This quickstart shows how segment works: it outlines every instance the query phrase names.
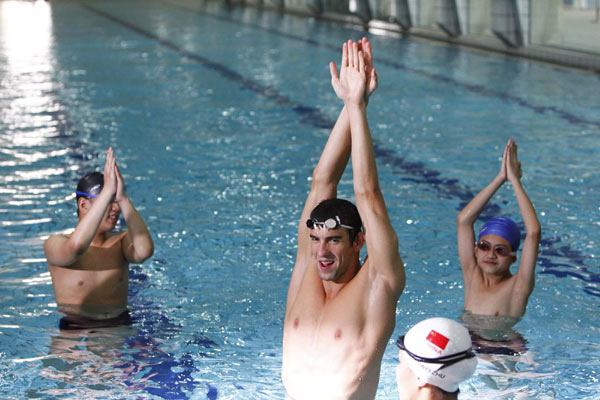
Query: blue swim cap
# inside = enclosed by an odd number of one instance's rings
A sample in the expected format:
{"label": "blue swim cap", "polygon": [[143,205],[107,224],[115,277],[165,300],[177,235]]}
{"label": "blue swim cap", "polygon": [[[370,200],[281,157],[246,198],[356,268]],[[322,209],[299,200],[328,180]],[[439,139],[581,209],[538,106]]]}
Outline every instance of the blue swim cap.
{"label": "blue swim cap", "polygon": [[512,252],[516,252],[518,250],[520,243],[520,230],[514,221],[509,218],[503,217],[495,217],[486,223],[479,232],[479,240],[486,235],[496,235],[501,237],[508,241],[512,248]]}

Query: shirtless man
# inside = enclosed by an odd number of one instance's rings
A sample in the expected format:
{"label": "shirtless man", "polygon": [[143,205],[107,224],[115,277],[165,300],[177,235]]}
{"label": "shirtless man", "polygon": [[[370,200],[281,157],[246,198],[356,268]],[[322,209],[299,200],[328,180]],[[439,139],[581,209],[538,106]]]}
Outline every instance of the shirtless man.
{"label": "shirtless man", "polygon": [[[44,244],[44,248],[59,310],[66,315],[60,323],[60,329],[79,329],[112,326],[130,322],[127,307],[128,283],[128,263],[141,263],[153,254],[153,242],[145,224],[126,194],[122,177],[115,160],[113,149],[109,148],[106,154],[104,174],[92,173],[82,177],[77,188],[77,202],[79,222],[71,234],[56,234],[49,237]],[[113,232],[122,211],[129,231]]]}
{"label": "shirtless man", "polygon": [[[505,148],[499,173],[461,212],[457,218],[458,251],[465,283],[465,292],[464,309],[474,314],[487,315],[521,317],[525,312],[528,299],[534,288],[534,274],[541,234],[541,228],[533,206],[520,181],[522,175],[521,164],[517,159],[517,144],[511,138]],[[514,222],[507,218],[498,217],[491,220],[481,229],[477,244],[475,240],[473,224],[494,194],[507,180],[511,183],[516,197],[526,230],[519,268],[515,275],[511,274],[510,267],[517,259],[516,255],[520,242],[520,231]]]}
{"label": "shirtless man", "polygon": [[[366,115],[366,105],[369,95],[377,88],[377,75],[372,67],[371,46],[364,38],[360,43],[344,43],[340,76],[334,63],[330,63],[333,89],[345,103],[313,174],[311,189],[305,204],[299,224],[297,256],[289,287],[284,325],[282,377],[289,398],[297,400],[374,399],[378,384],[381,360],[387,343],[394,329],[397,302],[405,283],[404,267],[398,251],[398,238],[390,222],[378,181],[374,152]],[[357,208],[351,203],[337,198],[337,185],[352,153],[353,181]],[[359,253],[366,240],[368,257],[361,266]],[[361,232],[361,220],[366,230]]]}

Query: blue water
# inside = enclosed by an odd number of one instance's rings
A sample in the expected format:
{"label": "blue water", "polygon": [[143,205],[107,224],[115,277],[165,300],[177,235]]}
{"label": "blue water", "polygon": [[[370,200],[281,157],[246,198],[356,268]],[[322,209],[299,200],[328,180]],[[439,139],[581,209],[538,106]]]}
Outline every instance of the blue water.
{"label": "blue water", "polygon": [[[359,39],[361,32],[319,21],[189,0],[17,2],[2,0],[0,4],[0,355],[0,397],[8,399],[35,398],[116,398],[281,399],[285,393],[280,380],[282,326],[286,292],[295,253],[297,219],[310,185],[309,178],[340,106],[329,84],[328,61],[338,61],[340,43],[349,38]],[[597,374],[600,363],[600,271],[598,245],[600,206],[598,161],[600,126],[600,81],[597,75],[424,41],[371,36],[381,85],[369,104],[369,117],[375,141],[380,180],[407,269],[407,287],[399,302],[395,337],[426,316],[460,317],[463,289],[455,242],[455,218],[461,207],[497,173],[502,150],[509,136],[518,142],[524,173],[523,182],[537,210],[544,231],[534,290],[525,316],[514,328],[526,339],[528,351],[521,357],[481,358],[476,377],[461,387],[462,398],[596,399],[600,396]],[[156,246],[154,257],[140,266],[131,266],[130,299],[134,325],[87,335],[59,333],[57,308],[42,248],[46,236],[75,226],[74,186],[81,175],[102,165],[107,146],[114,146],[132,199],[150,227]],[[398,354],[391,339],[385,354],[377,400],[398,398],[394,375]],[[502,214],[521,220],[511,188],[500,189],[484,216]],[[343,177],[339,196],[352,198],[351,173]]]}

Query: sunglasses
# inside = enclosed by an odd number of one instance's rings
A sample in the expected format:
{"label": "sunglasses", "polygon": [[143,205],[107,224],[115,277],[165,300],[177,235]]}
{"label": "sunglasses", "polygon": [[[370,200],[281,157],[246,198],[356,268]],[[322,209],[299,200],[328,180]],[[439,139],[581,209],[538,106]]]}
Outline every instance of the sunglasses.
{"label": "sunglasses", "polygon": [[339,216],[335,216],[334,218],[330,218],[323,222],[320,222],[315,219],[309,219],[306,221],[306,225],[309,229],[313,229],[316,227],[320,228],[324,228],[330,230],[336,229],[340,227],[346,228],[351,230],[354,228],[350,226],[342,224],[341,223]]}
{"label": "sunglasses", "polygon": [[415,354],[411,352],[406,348],[404,344],[404,340],[405,336],[400,336],[397,340],[396,345],[397,343],[398,348],[406,352],[410,357],[419,362],[435,364],[443,364],[437,371],[441,370],[463,360],[472,358],[477,357],[475,353],[472,349],[468,349],[464,351],[436,358],[432,358],[422,357]]}
{"label": "sunglasses", "polygon": [[514,255],[515,253],[510,251],[506,246],[500,245],[496,246],[492,248],[491,244],[486,241],[481,241],[477,243],[477,248],[482,251],[485,252],[492,250],[499,256],[505,257]]}

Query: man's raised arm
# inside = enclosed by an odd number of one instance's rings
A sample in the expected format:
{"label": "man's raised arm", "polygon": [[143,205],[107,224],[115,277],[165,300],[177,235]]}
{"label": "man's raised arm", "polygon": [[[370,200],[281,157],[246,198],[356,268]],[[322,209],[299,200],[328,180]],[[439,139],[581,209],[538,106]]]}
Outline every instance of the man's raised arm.
{"label": "man's raised arm", "polygon": [[[292,304],[310,260],[310,241],[306,221],[309,217],[311,212],[321,201],[337,197],[337,186],[347,165],[351,151],[350,123],[346,107],[343,107],[333,128],[316,167],[313,171],[312,177],[311,190],[306,200],[298,226],[298,247],[296,261],[288,289],[287,304]],[[367,54],[367,68],[372,69],[371,46],[367,39],[363,38],[360,43]],[[342,61],[340,75],[344,76],[347,63],[349,41],[343,44],[342,53]],[[335,80],[338,76],[337,66],[331,61],[330,68],[332,83],[338,97],[343,98],[336,89]],[[377,81],[374,79],[369,81],[369,89],[365,93],[365,100],[367,100],[377,87]]]}
{"label": "man's raised arm", "polygon": [[507,177],[513,188],[525,226],[526,232],[526,236],[523,244],[519,268],[516,274],[516,281],[513,294],[513,301],[515,306],[519,308],[519,312],[524,313],[529,296],[533,290],[534,286],[534,274],[538,256],[538,252],[541,235],[541,227],[533,205],[526,193],[522,185],[520,180],[522,176],[521,164],[518,160],[517,155],[517,145],[511,139],[509,142],[509,148],[507,162]]}
{"label": "man's raised arm", "polygon": [[340,84],[345,90],[344,102],[350,118],[351,132],[353,179],[356,204],[364,226],[367,245],[370,281],[375,281],[371,278],[381,278],[392,292],[398,295],[403,291],[405,280],[404,267],[398,251],[398,239],[390,221],[384,199],[379,185],[373,145],[367,119],[365,98],[364,94],[367,82],[367,72],[365,68],[364,55],[355,42],[348,48],[347,69],[345,77],[340,80]]}
{"label": "man's raised arm", "polygon": [[137,211],[125,192],[125,188],[121,172],[115,163],[115,176],[117,188],[115,198],[127,225],[128,231],[123,240],[122,250],[124,258],[129,262],[136,263],[141,263],[153,255],[154,249],[153,242],[149,231],[141,216]]}
{"label": "man's raised arm", "polygon": [[469,202],[457,216],[457,230],[458,252],[464,279],[467,286],[469,285],[473,270],[476,266],[476,262],[474,254],[475,239],[474,224],[486,205],[496,192],[506,181],[506,168],[509,146],[509,141],[504,150],[500,170],[496,177]]}
{"label": "man's raised arm", "polygon": [[[73,233],[68,237],[61,235],[53,235],[48,238],[44,244],[44,249],[47,260],[50,265],[63,266],[71,266],[88,249],[97,232],[103,217],[107,209],[113,200],[116,190],[116,180],[112,183],[104,184],[103,188],[95,202],[91,205],[90,209],[77,225]],[[115,161],[113,148],[111,147],[107,150],[104,171],[105,180],[114,177],[115,169]],[[78,201],[86,201],[81,199]]]}

